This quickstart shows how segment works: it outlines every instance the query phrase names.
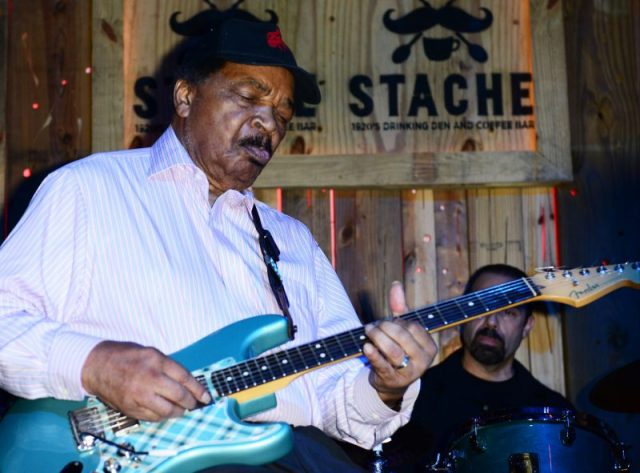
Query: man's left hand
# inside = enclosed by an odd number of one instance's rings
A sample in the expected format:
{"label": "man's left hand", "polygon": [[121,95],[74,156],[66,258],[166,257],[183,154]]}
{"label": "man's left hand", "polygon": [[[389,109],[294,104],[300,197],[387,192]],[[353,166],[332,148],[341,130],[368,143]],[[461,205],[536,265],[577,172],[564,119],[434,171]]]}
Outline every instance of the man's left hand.
{"label": "man's left hand", "polygon": [[372,369],[369,379],[370,383],[378,393],[382,401],[391,407],[396,408],[401,400],[409,385],[421,376],[431,364],[437,352],[437,347],[430,334],[416,322],[410,322],[397,318],[391,318],[365,326],[365,332],[370,342],[365,343],[363,350],[371,365]]}

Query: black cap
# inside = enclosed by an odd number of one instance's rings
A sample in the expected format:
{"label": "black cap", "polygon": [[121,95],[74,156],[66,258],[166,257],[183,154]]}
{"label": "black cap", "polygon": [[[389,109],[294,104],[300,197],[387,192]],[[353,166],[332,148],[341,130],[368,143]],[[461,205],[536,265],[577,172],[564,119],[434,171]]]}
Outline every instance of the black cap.
{"label": "black cap", "polygon": [[280,30],[276,24],[268,22],[249,21],[233,18],[217,24],[211,33],[206,35],[206,44],[200,44],[200,50],[197,54],[241,64],[284,67],[293,73],[295,81],[295,100],[317,105],[321,99],[321,94],[315,79],[310,73],[299,67],[292,52],[282,38]]}

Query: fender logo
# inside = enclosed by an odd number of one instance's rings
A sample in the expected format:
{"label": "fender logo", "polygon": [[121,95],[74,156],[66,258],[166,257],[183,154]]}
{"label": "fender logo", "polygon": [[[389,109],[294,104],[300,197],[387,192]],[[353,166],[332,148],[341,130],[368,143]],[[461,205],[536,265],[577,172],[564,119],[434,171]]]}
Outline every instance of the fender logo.
{"label": "fender logo", "polygon": [[600,288],[600,284],[596,284],[592,285],[588,283],[587,284],[587,285],[584,289],[580,290],[572,290],[569,294],[569,296],[574,298],[577,299],[581,298],[581,297],[599,289]]}

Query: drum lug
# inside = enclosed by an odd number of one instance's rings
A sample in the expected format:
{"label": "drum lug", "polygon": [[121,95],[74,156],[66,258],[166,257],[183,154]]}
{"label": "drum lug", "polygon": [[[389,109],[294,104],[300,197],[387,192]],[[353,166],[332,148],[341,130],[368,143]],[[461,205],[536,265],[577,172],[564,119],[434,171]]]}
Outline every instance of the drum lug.
{"label": "drum lug", "polygon": [[614,471],[617,473],[627,473],[631,471],[631,462],[627,455],[630,445],[624,444],[623,442],[619,442],[616,446],[616,454],[615,452],[616,461],[614,465]]}
{"label": "drum lug", "polygon": [[575,417],[571,410],[564,410],[562,418],[564,422],[564,427],[561,432],[560,436],[562,445],[565,446],[571,446],[574,442],[576,438],[576,433],[574,425]]}
{"label": "drum lug", "polygon": [[469,437],[469,442],[471,447],[478,452],[482,453],[486,451],[487,447],[486,443],[479,438],[478,431],[480,420],[479,416],[472,419],[472,431]]}

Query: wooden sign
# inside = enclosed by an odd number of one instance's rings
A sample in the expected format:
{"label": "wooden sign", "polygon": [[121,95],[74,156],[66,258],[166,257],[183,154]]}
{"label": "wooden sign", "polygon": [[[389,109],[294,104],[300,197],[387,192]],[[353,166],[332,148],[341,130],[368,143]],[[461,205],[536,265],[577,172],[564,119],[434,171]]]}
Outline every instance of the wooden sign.
{"label": "wooden sign", "polygon": [[[183,37],[180,30],[205,15],[216,16],[235,9],[260,21],[277,21],[300,64],[316,76],[324,97],[320,105],[300,107],[274,160],[257,180],[257,187],[418,187],[446,185],[498,185],[549,182],[571,179],[561,3],[530,0],[340,0],[237,0],[233,1],[123,0],[107,7],[94,1],[94,52],[122,41],[121,54],[94,54],[95,80],[94,97],[104,95],[97,89],[111,86],[120,73],[123,78],[122,142],[111,147],[148,145],[165,127],[170,116],[171,62],[165,58]],[[105,105],[116,111],[120,104],[117,100]],[[100,80],[101,69],[110,75]],[[102,124],[110,131],[114,122]],[[93,115],[98,123],[104,118]]]}

